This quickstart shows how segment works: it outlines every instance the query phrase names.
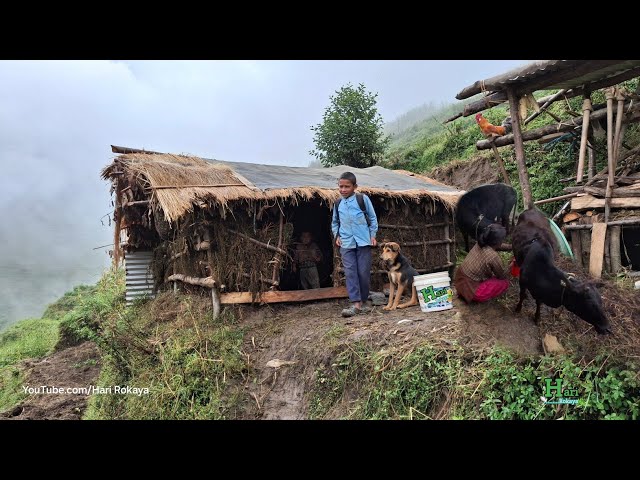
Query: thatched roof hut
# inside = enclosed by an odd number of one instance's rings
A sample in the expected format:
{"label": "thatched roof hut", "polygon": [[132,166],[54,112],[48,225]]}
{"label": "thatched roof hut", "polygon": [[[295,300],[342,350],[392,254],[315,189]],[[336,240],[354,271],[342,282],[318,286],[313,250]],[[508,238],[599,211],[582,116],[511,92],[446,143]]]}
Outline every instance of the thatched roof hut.
{"label": "thatched roof hut", "polygon": [[[115,237],[114,262],[137,252],[152,252],[155,291],[176,275],[213,282],[223,291],[222,302],[269,301],[269,295],[257,295],[269,291],[275,302],[344,296],[343,278],[338,253],[333,251],[330,229],[332,205],[338,197],[337,178],[345,171],[352,171],[357,177],[360,191],[371,197],[380,225],[378,238],[398,241],[420,272],[450,269],[455,263],[452,209],[463,192],[426,177],[377,167],[358,169],[345,166],[319,169],[218,161],[189,156],[157,153],[114,147],[113,151],[120,154],[102,172],[102,178],[111,181],[115,199]],[[291,271],[291,246],[302,231],[311,231],[326,260],[319,267],[322,292],[284,292],[298,289]],[[373,283],[380,287],[384,279],[375,265]]]}

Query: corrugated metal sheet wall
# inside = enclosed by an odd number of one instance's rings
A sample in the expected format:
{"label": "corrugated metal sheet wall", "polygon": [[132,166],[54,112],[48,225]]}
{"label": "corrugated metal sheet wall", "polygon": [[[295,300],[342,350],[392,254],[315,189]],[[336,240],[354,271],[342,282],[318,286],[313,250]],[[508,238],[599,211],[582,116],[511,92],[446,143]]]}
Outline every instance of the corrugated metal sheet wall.
{"label": "corrugated metal sheet wall", "polygon": [[147,296],[155,298],[153,273],[151,269],[152,251],[138,251],[133,252],[125,253],[126,285],[126,302],[128,306],[136,299]]}

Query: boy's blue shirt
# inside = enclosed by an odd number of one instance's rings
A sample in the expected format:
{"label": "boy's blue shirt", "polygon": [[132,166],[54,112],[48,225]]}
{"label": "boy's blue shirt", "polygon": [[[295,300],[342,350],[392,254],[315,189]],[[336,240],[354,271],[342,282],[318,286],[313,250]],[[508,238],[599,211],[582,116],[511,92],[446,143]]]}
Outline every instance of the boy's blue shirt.
{"label": "boy's blue shirt", "polygon": [[[365,207],[370,221],[370,226],[367,226],[366,217],[357,202],[355,192],[350,196],[342,199],[338,206],[340,219],[340,237],[342,241],[342,248],[355,248],[359,246],[371,245],[371,239],[376,237],[378,226],[377,218],[371,201],[367,195],[363,195]],[[334,208],[332,220],[332,230],[334,238],[338,235],[338,223],[336,217],[336,213]]]}

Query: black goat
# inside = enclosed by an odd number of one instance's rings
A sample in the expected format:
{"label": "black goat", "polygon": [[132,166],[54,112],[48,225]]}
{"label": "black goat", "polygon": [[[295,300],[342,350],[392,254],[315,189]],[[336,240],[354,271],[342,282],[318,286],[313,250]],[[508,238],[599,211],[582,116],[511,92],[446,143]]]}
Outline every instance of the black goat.
{"label": "black goat", "polygon": [[512,246],[516,262],[520,268],[520,299],[515,311],[520,312],[528,289],[536,302],[536,310],[534,319],[537,324],[540,317],[540,306],[543,303],[555,309],[562,305],[582,319],[593,325],[598,333],[611,333],[610,323],[604,311],[600,294],[593,283],[576,279],[557,268],[554,264],[554,253],[557,249],[555,238],[551,232],[547,218],[538,209],[528,209],[520,215],[512,236]]}
{"label": "black goat", "polygon": [[469,251],[469,235],[482,245],[495,244],[497,240],[503,240],[509,232],[509,226],[513,226],[512,209],[514,213],[517,196],[515,190],[510,186],[500,183],[479,186],[465,193],[460,199],[456,208],[456,223],[464,235],[466,250]]}

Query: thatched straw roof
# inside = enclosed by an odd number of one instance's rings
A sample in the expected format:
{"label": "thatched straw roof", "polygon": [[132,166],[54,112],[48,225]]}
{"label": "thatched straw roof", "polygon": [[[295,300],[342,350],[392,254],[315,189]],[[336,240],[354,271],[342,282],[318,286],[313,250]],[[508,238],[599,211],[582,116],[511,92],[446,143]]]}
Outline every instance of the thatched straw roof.
{"label": "thatched straw roof", "polygon": [[229,208],[229,202],[240,201],[283,199],[296,202],[318,196],[331,205],[338,198],[337,179],[345,171],[352,171],[358,179],[358,190],[364,193],[417,202],[424,198],[434,201],[440,201],[448,208],[452,208],[464,192],[423,176],[376,167],[361,169],[344,166],[317,169],[218,161],[189,156],[166,154],[129,153],[117,156],[113,162],[102,171],[103,179],[115,179],[121,171],[131,181],[139,182],[150,195],[151,203],[162,209],[167,220],[172,222],[193,209],[193,205],[206,204],[224,209]]}

